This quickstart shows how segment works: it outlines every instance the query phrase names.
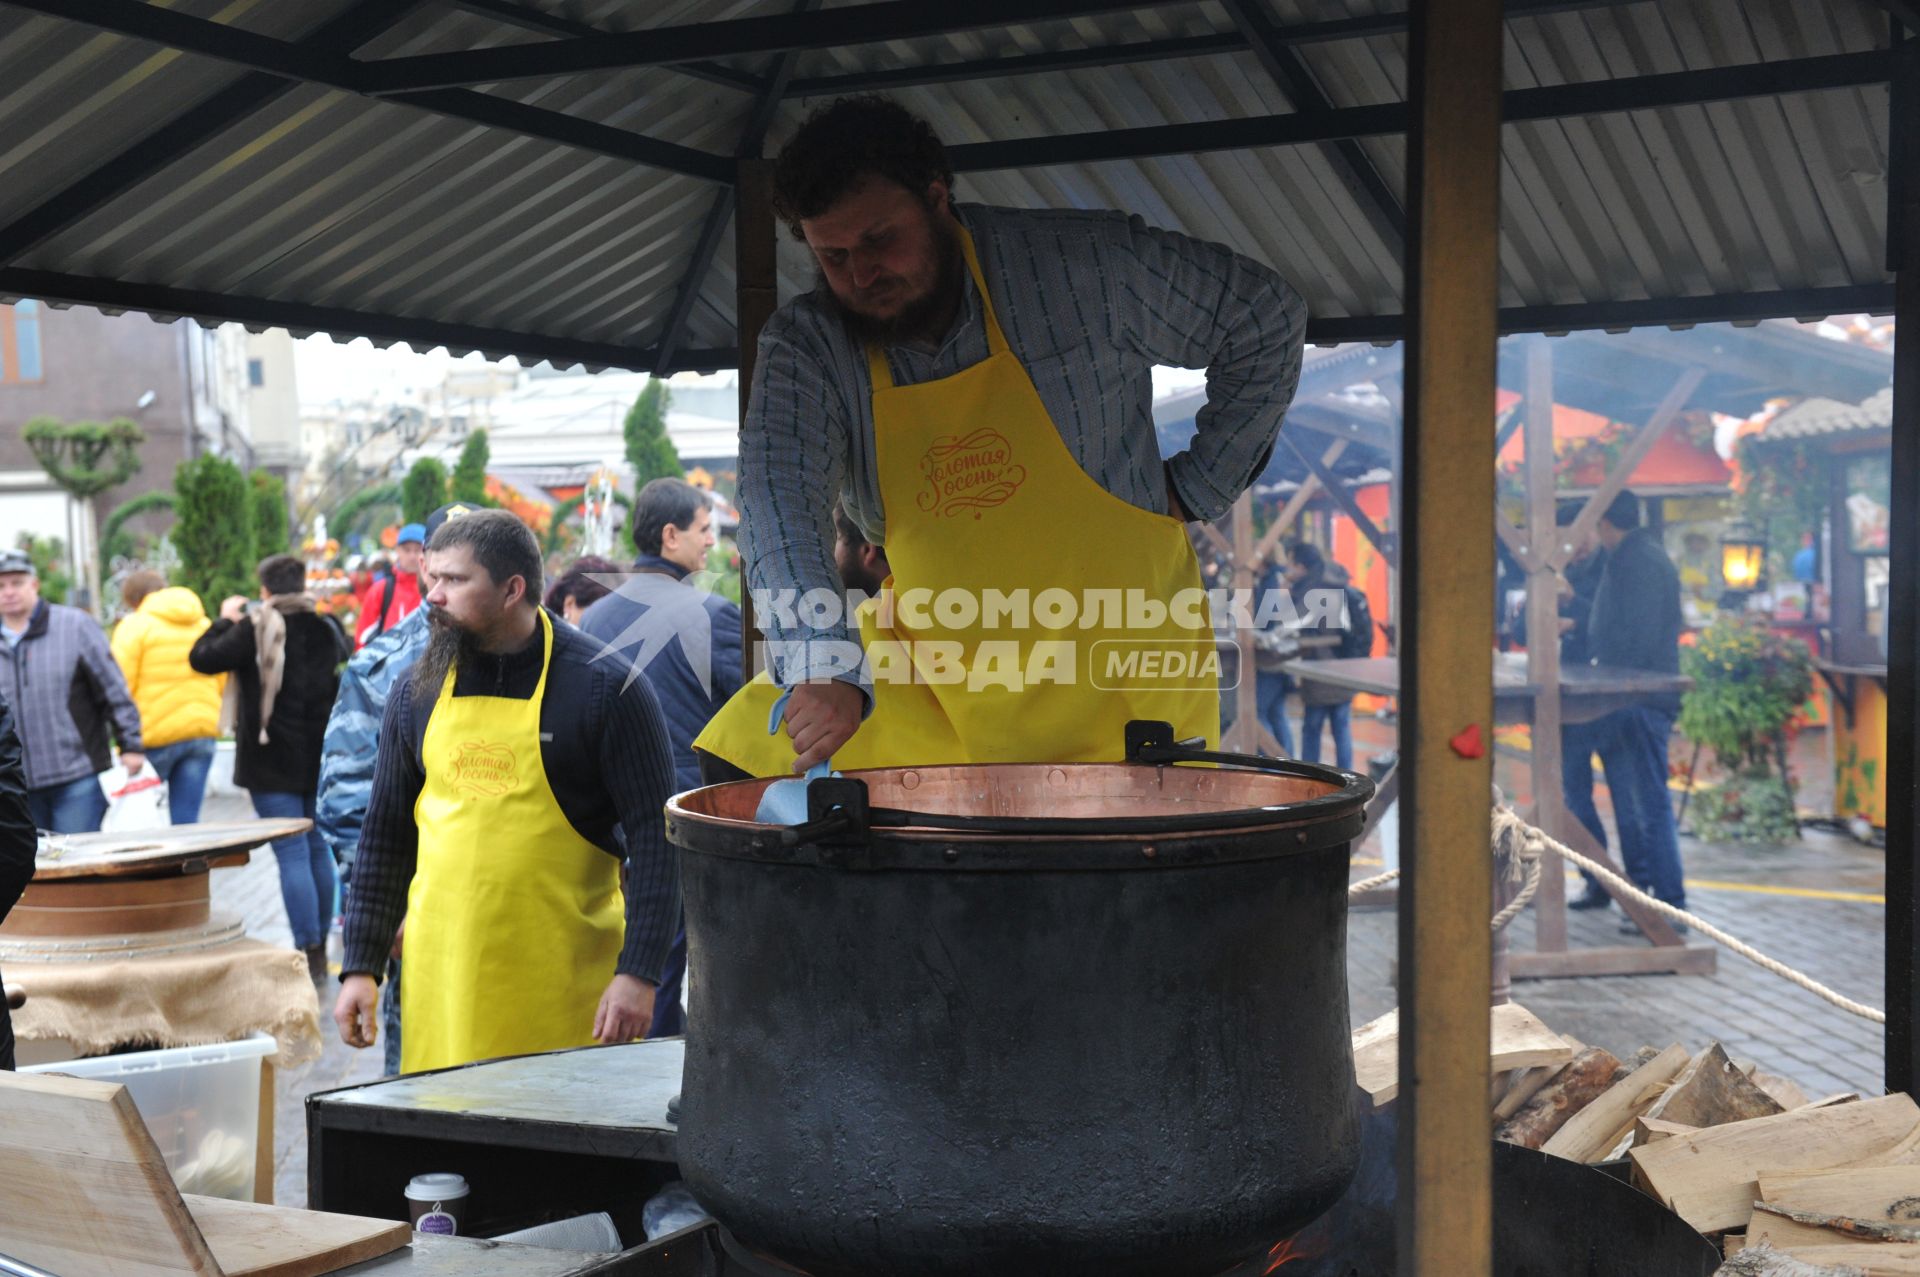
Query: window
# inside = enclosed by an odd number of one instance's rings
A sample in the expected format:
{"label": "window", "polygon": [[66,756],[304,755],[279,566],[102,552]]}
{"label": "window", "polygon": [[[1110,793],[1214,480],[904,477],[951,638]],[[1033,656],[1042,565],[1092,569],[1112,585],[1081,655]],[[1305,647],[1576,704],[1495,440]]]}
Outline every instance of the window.
{"label": "window", "polygon": [[11,306],[0,306],[0,384],[18,384],[42,381],[42,363],[40,325],[40,304],[33,300],[23,300]]}
{"label": "window", "polygon": [[264,374],[263,361],[259,359],[248,359],[247,364],[248,383],[250,387],[258,388],[264,386]]}

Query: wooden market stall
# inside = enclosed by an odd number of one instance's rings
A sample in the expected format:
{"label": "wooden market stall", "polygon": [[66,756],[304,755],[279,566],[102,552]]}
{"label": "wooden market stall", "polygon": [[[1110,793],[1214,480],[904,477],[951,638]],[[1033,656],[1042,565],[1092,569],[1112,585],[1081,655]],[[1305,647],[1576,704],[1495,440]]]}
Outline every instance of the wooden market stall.
{"label": "wooden market stall", "polygon": [[[974,197],[1007,204],[1127,208],[1151,221],[1224,242],[1283,271],[1308,296],[1312,343],[1406,341],[1398,545],[1403,769],[1400,1272],[1438,1275],[1490,1270],[1487,1015],[1493,608],[1496,527],[1540,576],[1560,557],[1549,507],[1532,502],[1526,529],[1495,521],[1495,415],[1501,335],[1896,311],[1920,332],[1920,60],[1914,0],[1832,0],[1812,5],[1541,0],[1428,0],[1404,11],[1371,3],[1229,0],[1210,5],[1021,0],[631,5],[609,0],[355,0],[164,7],[135,0],[7,0],[0,10],[9,181],[0,193],[0,295],[668,373],[751,364],[759,329],[782,297],[808,286],[808,265],[777,239],[763,155],[810,98],[885,89],[932,120]],[[1889,612],[1888,1083],[1897,1090],[1920,1084],[1914,724],[1920,721],[1916,595],[1895,591]],[[1920,492],[1920,344],[1897,356],[1892,490]],[[1699,388],[1691,356],[1615,420],[1656,423]],[[1920,560],[1920,502],[1894,502],[1888,545],[1896,577]],[[1571,376],[1527,354],[1528,378]],[[1560,684],[1534,668],[1544,707]]]}
{"label": "wooden market stall", "polygon": [[[1855,405],[1812,397],[1768,420],[1762,431],[1746,441],[1744,456],[1755,466],[1792,468],[1805,459],[1804,483],[1814,486],[1816,502],[1825,497],[1824,527],[1813,527],[1812,582],[1825,599],[1825,617],[1815,607],[1815,667],[1828,693],[1835,819],[1885,827],[1888,813],[1888,700],[1890,604],[1894,592],[1890,564],[1891,508],[1890,449],[1893,438],[1893,393],[1891,387]],[[1791,563],[1792,553],[1775,555]]]}

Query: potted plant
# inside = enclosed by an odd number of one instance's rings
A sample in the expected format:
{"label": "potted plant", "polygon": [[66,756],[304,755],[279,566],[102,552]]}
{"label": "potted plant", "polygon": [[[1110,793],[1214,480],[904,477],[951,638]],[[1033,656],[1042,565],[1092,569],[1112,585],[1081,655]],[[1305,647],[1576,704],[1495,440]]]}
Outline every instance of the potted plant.
{"label": "potted plant", "polygon": [[1694,684],[1683,698],[1679,727],[1688,738],[1711,750],[1725,777],[1724,783],[1693,798],[1694,833],[1708,840],[1771,843],[1787,842],[1798,835],[1791,778],[1786,763],[1786,733],[1789,722],[1812,692],[1811,654],[1802,642],[1773,633],[1760,619],[1729,613],[1719,616],[1682,655],[1682,671]]}

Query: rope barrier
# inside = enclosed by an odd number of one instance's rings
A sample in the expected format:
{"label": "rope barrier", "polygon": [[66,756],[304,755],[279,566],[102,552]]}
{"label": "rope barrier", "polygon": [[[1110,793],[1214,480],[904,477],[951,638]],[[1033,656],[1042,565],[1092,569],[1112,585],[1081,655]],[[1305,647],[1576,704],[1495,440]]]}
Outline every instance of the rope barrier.
{"label": "rope barrier", "polygon": [[[1884,1025],[1886,1012],[1848,998],[1811,977],[1767,955],[1691,913],[1649,895],[1604,864],[1594,861],[1528,824],[1503,803],[1496,788],[1493,815],[1493,855],[1505,859],[1509,881],[1524,877],[1524,884],[1511,902],[1491,917],[1491,928],[1501,930],[1531,902],[1541,879],[1543,854],[1550,851],[1612,887],[1616,895],[1628,896],[1671,920],[1687,925],[1741,957],[1854,1015]],[[1350,895],[1377,888],[1401,876],[1397,868],[1349,886]]]}

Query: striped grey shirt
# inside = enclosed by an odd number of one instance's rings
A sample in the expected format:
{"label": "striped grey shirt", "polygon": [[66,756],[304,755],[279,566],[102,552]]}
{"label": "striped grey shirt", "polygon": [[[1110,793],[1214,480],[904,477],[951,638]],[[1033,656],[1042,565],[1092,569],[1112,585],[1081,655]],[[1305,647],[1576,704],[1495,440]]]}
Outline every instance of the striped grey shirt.
{"label": "striped grey shirt", "polygon": [[[1025,366],[1071,455],[1107,492],[1144,509],[1166,514],[1165,478],[1168,474],[1190,515],[1208,521],[1221,517],[1264,466],[1298,382],[1307,313],[1302,295],[1272,270],[1221,246],[1148,226],[1141,218],[1108,211],[1023,210],[957,204],[954,212],[974,237],[983,273],[1011,349]],[[873,542],[885,543],[885,522],[877,472],[870,381],[863,351],[821,297],[810,292],[783,306],[762,329],[749,408],[740,435],[741,543],[751,590],[841,590],[832,559],[832,508],[839,499]],[[1208,369],[1208,396],[1190,449],[1162,465],[1151,415],[1151,368],[1157,364]],[[989,356],[979,299],[969,280],[964,308],[938,349],[901,345],[885,349],[896,384],[907,385],[951,376]],[[780,626],[774,616],[756,617],[774,643],[848,638],[843,624],[819,630]],[[798,642],[775,674],[784,685],[835,671],[809,669]]]}

